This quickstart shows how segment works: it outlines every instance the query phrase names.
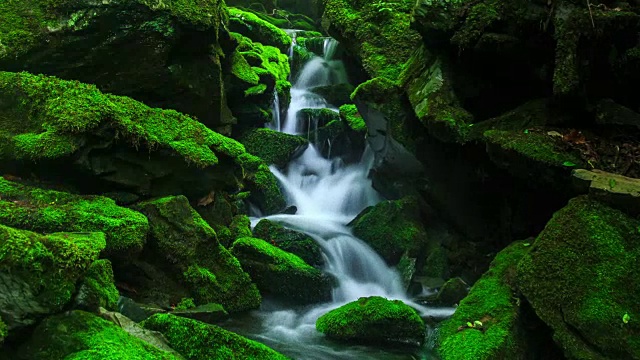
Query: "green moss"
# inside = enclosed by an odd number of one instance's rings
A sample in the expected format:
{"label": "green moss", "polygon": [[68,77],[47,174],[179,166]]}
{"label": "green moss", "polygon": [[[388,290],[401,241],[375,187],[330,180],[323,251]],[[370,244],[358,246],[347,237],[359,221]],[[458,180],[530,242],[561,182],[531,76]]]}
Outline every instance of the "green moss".
{"label": "green moss", "polygon": [[[524,242],[516,242],[497,254],[489,269],[474,285],[471,289],[468,296],[461,301],[453,316],[440,325],[438,335],[438,350],[443,360],[502,359],[508,359],[519,358],[524,352],[522,345],[524,339],[518,324],[519,308],[519,300],[516,295],[515,284],[516,267],[521,258],[528,252],[529,247],[524,246]],[[483,325],[469,328],[466,323],[473,323],[479,320]]]}
{"label": "green moss", "polygon": [[50,190],[45,190],[8,181],[0,176],[0,223],[19,228],[46,233],[65,231],[100,231],[106,234],[107,244],[104,255],[129,256],[142,249],[148,229],[147,219],[140,213],[119,206],[111,199],[99,196],[81,196]]}
{"label": "green moss", "polygon": [[315,266],[323,264],[322,252],[317,242],[307,235],[303,233],[288,229],[277,223],[271,221],[267,219],[263,219],[255,226],[254,231],[255,237],[262,239],[271,244],[287,252],[297,255],[308,264]]}
{"label": "green moss", "polygon": [[114,276],[110,260],[102,259],[92,263],[85,275],[78,291],[76,302],[85,308],[97,313],[100,307],[113,311],[117,310],[117,304],[120,295],[114,284]]}
{"label": "green moss", "polygon": [[248,132],[240,139],[249,153],[256,155],[269,164],[274,164],[281,167],[288,163],[292,155],[299,147],[307,145],[308,141],[302,137],[278,132],[265,128],[260,128]]}
{"label": "green moss", "polygon": [[225,330],[217,326],[205,324],[197,321],[168,314],[157,314],[142,322],[143,326],[148,329],[162,332],[167,339],[171,347],[176,350],[188,360],[201,360],[264,359],[283,360],[287,358],[262,344]]}
{"label": "green moss", "polygon": [[218,242],[214,231],[189,204],[188,200],[183,195],[158,199],[140,203],[137,207],[149,218],[152,237],[148,240],[156,250],[154,257],[168,268],[168,272],[176,275],[179,281],[183,281],[198,304],[215,303],[221,304],[231,312],[257,308],[261,300],[258,290],[249,277],[242,269],[239,262]]}
{"label": "green moss", "polygon": [[229,25],[231,31],[237,32],[251,38],[255,41],[267,45],[275,46],[282,52],[287,52],[291,44],[291,38],[282,30],[257,16],[254,13],[231,7],[229,9],[230,20]]}
{"label": "green moss", "polygon": [[419,211],[416,200],[408,197],[394,201],[384,201],[364,211],[352,221],[354,235],[360,238],[366,242],[391,265],[396,265],[403,253],[407,252],[415,254],[426,243],[426,234],[419,218]]}
{"label": "green moss", "polygon": [[535,161],[554,166],[562,167],[563,166],[576,166],[582,163],[581,158],[573,153],[559,150],[555,139],[543,133],[518,131],[489,130],[483,133],[485,141],[495,144],[506,150],[511,150]]}
{"label": "green moss", "polygon": [[[175,306],[175,310],[186,310],[191,309],[196,307],[195,303],[193,298],[184,298]],[[223,307],[221,305],[217,304],[218,306]]]}
{"label": "green moss", "polygon": [[538,315],[553,331],[554,340],[559,343],[568,358],[587,359],[640,357],[640,322],[632,320],[625,324],[623,320],[624,313],[633,317],[640,313],[640,305],[636,297],[640,292],[639,271],[636,265],[640,257],[640,222],[635,218],[586,197],[582,196],[571,200],[567,206],[556,213],[536,240],[529,254],[518,265],[518,281],[520,288]]}
{"label": "green moss", "polygon": [[299,257],[287,252],[260,239],[248,237],[244,237],[235,241],[231,249],[232,253],[239,259],[243,269],[249,273],[261,292],[284,298],[290,301],[295,301],[303,303],[309,303],[329,300],[332,285],[328,277],[324,276],[320,271],[310,266]]}
{"label": "green moss", "polygon": [[68,313],[48,317],[37,327],[32,337],[22,348],[20,352],[20,358],[27,360],[45,359],[94,360],[117,359],[164,360],[177,360],[177,357],[167,352],[160,350],[145,342],[129,334],[113,323],[86,312],[76,310]]}
{"label": "green moss", "polygon": [[368,342],[396,342],[423,343],[425,325],[419,315],[411,308],[398,300],[391,301],[377,296],[373,297],[362,298],[333,310],[320,317],[316,323],[316,329],[329,337],[342,340],[354,340]]}
{"label": "green moss", "polygon": [[340,107],[340,116],[342,120],[346,122],[351,129],[357,132],[366,132],[367,128],[366,124],[363,118],[359,113],[355,105],[351,104],[345,104]]}
{"label": "green moss", "polygon": [[257,85],[252,87],[248,89],[244,92],[245,97],[264,94],[267,89],[267,85],[265,84],[259,84]]}
{"label": "green moss", "polygon": [[239,52],[233,52],[231,55],[231,73],[239,79],[249,84],[256,85],[259,83],[260,78],[251,67],[243,55]]}
{"label": "green moss", "polygon": [[8,335],[8,330],[6,324],[0,318],[0,346],[3,344],[4,340]]}
{"label": "green moss", "polygon": [[[12,298],[5,298],[6,302],[0,299],[0,305],[21,317],[29,318],[35,315],[29,312],[36,308],[40,311],[60,311],[71,299],[72,295],[75,291],[76,283],[98,256],[105,246],[105,237],[103,233],[56,233],[44,236],[29,231],[15,229],[0,224],[0,277],[8,276],[17,281],[7,282],[5,290],[21,294],[28,306],[13,303]],[[21,286],[12,289],[12,284],[22,282],[30,288],[26,290]]]}

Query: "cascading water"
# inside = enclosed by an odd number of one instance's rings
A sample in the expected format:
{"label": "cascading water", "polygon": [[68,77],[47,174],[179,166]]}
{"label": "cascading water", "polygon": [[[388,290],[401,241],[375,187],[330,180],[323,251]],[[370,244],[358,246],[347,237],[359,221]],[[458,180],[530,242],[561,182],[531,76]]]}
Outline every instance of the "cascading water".
{"label": "cascading water", "polygon": [[[334,275],[339,284],[333,291],[332,302],[303,309],[267,309],[265,305],[259,315],[262,319],[262,327],[257,338],[290,356],[302,359],[407,359],[407,354],[393,354],[363,347],[348,347],[336,349],[337,344],[330,344],[315,329],[315,323],[318,317],[332,309],[364,296],[378,295],[391,299],[401,299],[415,306],[425,314],[426,309],[418,306],[407,299],[399,274],[391,268],[368,246],[352,234],[347,224],[365,208],[383,200],[373,188],[368,173],[373,163],[373,153],[366,148],[359,164],[345,164],[340,158],[328,159],[323,157],[315,144],[311,143],[303,154],[290,162],[285,171],[270,167],[286,193],[289,204],[297,207],[295,215],[281,214],[265,217],[289,228],[307,233],[319,243],[325,256],[325,271]],[[301,124],[298,113],[303,109],[334,108],[323,98],[309,90],[315,87],[339,84],[347,81],[343,62],[333,59],[338,44],[334,39],[325,39],[323,56],[317,56],[306,63],[296,78],[291,90],[291,101],[284,122],[280,123],[278,99],[274,103],[274,121],[269,127],[286,133],[299,134],[303,132],[306,124]],[[261,218],[254,218],[253,224],[257,223]],[[433,311],[431,315],[444,315]]]}

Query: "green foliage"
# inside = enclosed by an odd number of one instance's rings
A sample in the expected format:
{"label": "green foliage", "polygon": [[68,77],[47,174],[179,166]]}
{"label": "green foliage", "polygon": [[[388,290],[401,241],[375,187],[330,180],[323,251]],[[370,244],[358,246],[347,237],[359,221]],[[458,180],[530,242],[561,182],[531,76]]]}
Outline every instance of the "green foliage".
{"label": "green foliage", "polygon": [[106,320],[86,312],[76,310],[68,313],[48,317],[38,326],[30,340],[26,343],[21,352],[21,358],[27,360],[51,359],[88,360],[134,359],[139,360],[179,360],[176,356],[161,350],[129,334],[118,326]]}
{"label": "green foliage", "polygon": [[163,333],[172,348],[176,350],[188,360],[222,360],[245,359],[284,360],[288,358],[262,344],[225,330],[217,326],[205,324],[197,321],[168,314],[157,314],[145,320],[142,324],[145,328]]}
{"label": "green foliage", "polygon": [[83,196],[26,186],[0,178],[0,223],[19,228],[46,233],[65,231],[76,231],[80,232],[99,231],[106,233],[107,244],[104,255],[128,256],[142,249],[148,229],[148,223],[144,215],[129,209],[117,206],[113,200],[105,197],[97,196]]}
{"label": "green foliage", "polygon": [[195,303],[193,298],[184,298],[175,306],[174,310],[186,310],[191,309],[196,307]]}
{"label": "green foliage", "polygon": [[316,329],[329,337],[342,340],[357,340],[367,342],[397,342],[422,343],[424,334],[424,323],[418,314],[411,308],[398,300],[391,301],[377,296],[362,298],[333,310],[320,317],[316,323]]}

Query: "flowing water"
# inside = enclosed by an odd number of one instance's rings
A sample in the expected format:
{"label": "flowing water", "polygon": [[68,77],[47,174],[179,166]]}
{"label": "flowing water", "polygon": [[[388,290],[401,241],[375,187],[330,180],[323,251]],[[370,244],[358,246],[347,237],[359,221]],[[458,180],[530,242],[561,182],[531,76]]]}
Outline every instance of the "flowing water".
{"label": "flowing water", "polygon": [[[373,162],[373,153],[366,148],[359,163],[346,164],[339,158],[328,159],[323,157],[316,145],[311,143],[304,153],[290,162],[284,171],[271,167],[285,192],[290,205],[296,206],[297,212],[293,215],[280,214],[265,217],[289,228],[307,233],[321,246],[325,257],[325,271],[335,276],[339,284],[333,291],[332,302],[303,308],[293,309],[266,302],[261,310],[250,315],[245,319],[235,319],[228,327],[264,343],[293,358],[302,359],[397,359],[431,358],[427,355],[392,349],[381,350],[367,347],[339,344],[327,340],[314,329],[317,318],[330,310],[361,297],[378,295],[391,299],[400,299],[413,306],[424,316],[442,317],[451,314],[451,309],[428,309],[415,304],[408,299],[399,274],[391,268],[367,245],[352,234],[347,224],[365,208],[383,200],[372,187],[368,174]],[[298,113],[301,109],[335,108],[320,96],[309,90],[315,87],[337,84],[348,81],[342,61],[332,59],[336,51],[337,41],[326,38],[323,56],[316,56],[305,65],[295,79],[291,91],[291,103],[281,123],[278,96],[274,102],[274,120],[268,126],[276,130],[298,135],[308,129],[308,124],[300,124]],[[262,218],[253,218],[253,224],[257,223]]]}

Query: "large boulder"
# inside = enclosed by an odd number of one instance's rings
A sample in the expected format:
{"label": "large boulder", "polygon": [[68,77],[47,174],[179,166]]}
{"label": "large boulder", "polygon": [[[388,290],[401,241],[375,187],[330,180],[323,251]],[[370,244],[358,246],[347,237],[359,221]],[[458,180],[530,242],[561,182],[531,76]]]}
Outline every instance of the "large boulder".
{"label": "large boulder", "polygon": [[518,264],[517,279],[520,289],[537,314],[553,331],[553,338],[563,350],[568,359],[631,359],[640,357],[640,323],[636,317],[640,310],[640,303],[636,300],[640,290],[640,271],[636,265],[640,257],[640,223],[637,219],[584,196],[571,200],[567,206],[557,212],[537,238],[530,251]]}
{"label": "large boulder", "polygon": [[354,235],[367,243],[390,265],[396,265],[400,260],[403,254],[407,253],[415,256],[426,244],[426,233],[420,218],[420,209],[415,199],[409,197],[394,201],[388,200],[366,209],[355,218],[350,224],[352,226]]}
{"label": "large boulder", "polygon": [[245,152],[242,144],[213,131],[192,118],[171,110],[154,109],[129,98],[101,93],[95,86],[46,76],[21,73],[0,72],[0,146],[0,169],[10,170],[15,175],[35,173],[41,177],[72,184],[82,190],[93,193],[98,191],[125,190],[141,196],[158,196],[180,193],[192,198],[205,196],[213,189],[237,190],[244,187],[254,192],[255,200],[268,214],[284,208],[284,202],[275,178],[261,160]]}
{"label": "large boulder", "polygon": [[19,2],[2,2],[0,10],[4,15],[0,30],[0,69],[11,71],[26,71],[56,76],[94,84],[102,91],[134,98],[151,106],[173,109],[192,115],[213,129],[220,129],[235,121],[226,104],[222,74],[222,47],[229,47],[225,27],[228,15],[223,1],[181,1],[121,0],[104,2],[27,0]]}
{"label": "large boulder", "polygon": [[270,244],[261,239],[246,237],[235,240],[231,251],[238,258],[243,267],[251,276],[263,294],[270,295],[281,299],[304,304],[321,302],[330,300],[333,282],[331,278],[306,263],[299,257]]}
{"label": "large boulder", "polygon": [[325,263],[322,255],[322,251],[318,243],[311,237],[303,233],[294,230],[288,229],[281,225],[267,219],[263,219],[253,228],[253,236],[266,241],[271,244],[285,251],[296,255],[309,264],[313,266],[319,266]]}
{"label": "large boulder", "polygon": [[25,360],[48,359],[105,359],[178,360],[182,358],[171,353],[160,349],[129,334],[118,326],[109,321],[83,311],[76,310],[71,312],[49,317],[37,326],[32,336],[19,350],[18,359]]}
{"label": "large boulder", "polygon": [[108,198],[99,196],[81,196],[53,190],[47,190],[10,181],[0,176],[0,224],[33,231],[48,233],[67,231],[84,232],[104,232],[106,237],[106,246],[102,255],[109,257],[129,258],[142,250],[149,228],[147,218],[138,212],[116,205],[114,201]]}
{"label": "large boulder", "polygon": [[488,360],[525,359],[527,354],[526,339],[522,326],[518,320],[521,316],[520,301],[517,293],[514,275],[518,263],[530,248],[526,243],[519,241],[512,244],[497,254],[488,271],[474,284],[469,293],[460,303],[452,317],[443,322],[439,327],[437,343],[437,349],[443,360],[466,359],[484,359]]}
{"label": "large boulder", "polygon": [[79,308],[88,311],[96,313],[102,308],[109,310],[115,310],[120,296],[118,291],[114,283],[114,276],[112,266],[110,261],[106,259],[100,259],[93,262],[85,274],[83,279],[78,288],[74,301],[75,308]]}
{"label": "large boulder", "polygon": [[169,314],[156,314],[142,323],[145,328],[163,333],[172,348],[181,353],[187,360],[229,359],[231,360],[252,359],[279,360],[287,360],[285,356],[256,341],[250,340],[214,325],[210,325],[190,319],[180,317]]}
{"label": "large boulder", "polygon": [[233,312],[257,308],[261,300],[258,290],[249,277],[242,269],[239,262],[218,242],[214,231],[189,204],[188,200],[183,195],[152,200],[138,204],[137,208],[149,218],[151,230],[148,247],[145,251],[145,257],[151,263],[155,263],[169,274],[173,274],[177,281],[184,284],[199,305],[215,302],[222,304],[226,310]]}
{"label": "large boulder", "polygon": [[424,323],[416,311],[399,300],[389,300],[375,295],[374,297],[362,298],[326,313],[317,320],[316,329],[332,339],[344,341],[353,341],[368,344],[372,343],[377,344],[383,343],[420,344],[424,341],[425,327]]}
{"label": "large boulder", "polygon": [[31,325],[46,315],[59,312],[69,304],[76,289],[76,285],[97,258],[105,246],[105,237],[103,233],[55,233],[44,236],[29,231],[12,228],[0,225],[0,317],[10,330]]}
{"label": "large boulder", "polygon": [[240,141],[248,152],[259,157],[269,164],[274,164],[282,169],[289,162],[293,155],[308,145],[308,141],[302,137],[279,132],[266,128],[254,129],[243,135]]}

